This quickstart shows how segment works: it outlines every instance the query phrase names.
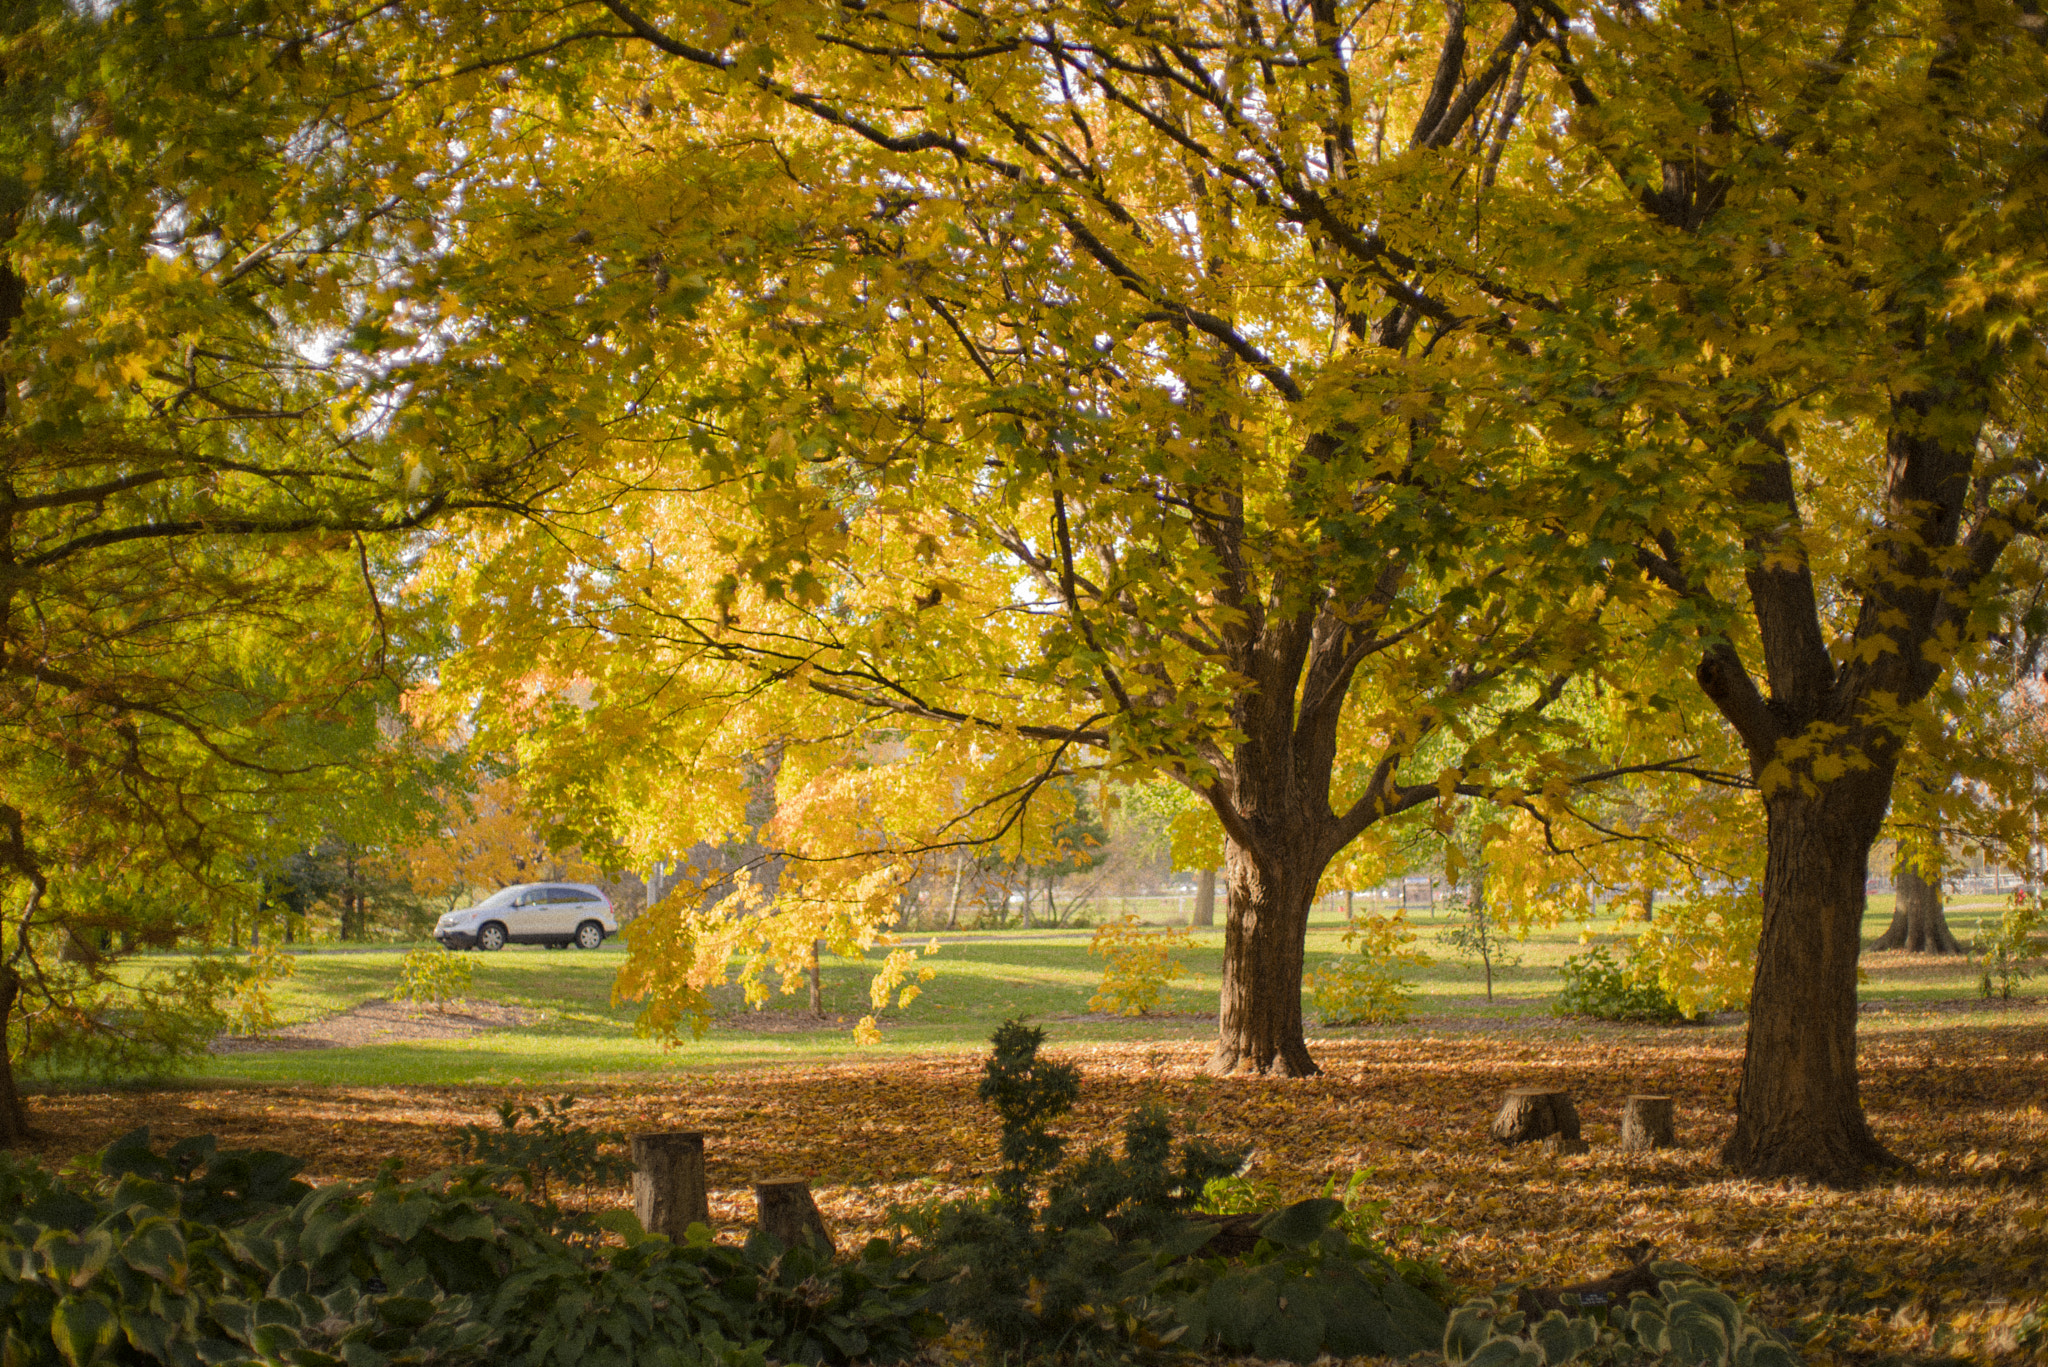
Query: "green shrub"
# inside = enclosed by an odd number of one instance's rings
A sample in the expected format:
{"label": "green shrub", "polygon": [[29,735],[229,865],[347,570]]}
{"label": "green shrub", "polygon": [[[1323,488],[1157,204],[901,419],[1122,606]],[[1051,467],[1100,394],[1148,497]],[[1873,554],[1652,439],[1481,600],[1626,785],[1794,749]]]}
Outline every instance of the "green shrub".
{"label": "green shrub", "polygon": [[1048,1128],[1076,1099],[1080,1082],[1074,1068],[1037,1059],[1044,1032],[1011,1021],[997,1031],[981,1090],[1003,1120],[1002,1167],[988,1200],[951,1202],[897,1214],[913,1237],[942,1312],[978,1331],[997,1359],[1115,1359],[1172,1346],[1312,1361],[1318,1354],[1405,1354],[1435,1346],[1444,1321],[1442,1306],[1402,1278],[1403,1266],[1351,1224],[1345,1202],[1328,1198],[1295,1203],[1263,1220],[1255,1250],[1239,1259],[1201,1256],[1217,1226],[1191,1217],[1213,1182],[1237,1172],[1243,1157],[1194,1140],[1177,1141],[1163,1111],[1143,1107],[1126,1120],[1121,1154],[1098,1148],[1063,1166],[1064,1142]]}
{"label": "green shrub", "polygon": [[1641,1364],[1645,1367],[1794,1367],[1799,1360],[1782,1337],[1747,1317],[1744,1307],[1683,1263],[1661,1262],[1649,1265],[1659,1279],[1656,1297],[1637,1291],[1626,1305],[1586,1311],[1574,1318],[1555,1310],[1534,1321],[1515,1307],[1511,1294],[1469,1301],[1451,1313],[1443,1335],[1443,1357],[1454,1367],[1560,1367],[1561,1363]]}
{"label": "green shrub", "polygon": [[1640,964],[1618,962],[1605,947],[1599,947],[1567,959],[1561,970],[1565,985],[1551,1006],[1554,1014],[1615,1021],[1680,1022],[1687,1017],[1673,998]]}
{"label": "green shrub", "polygon": [[1997,922],[1981,929],[1974,948],[1984,957],[1979,986],[1982,998],[2010,1000],[2020,984],[2033,974],[2027,963],[2040,954],[2033,938],[2044,922],[2040,905],[2025,888],[2014,893]]}
{"label": "green shrub", "polygon": [[507,1101],[498,1104],[499,1127],[495,1129],[472,1124],[463,1126],[453,1146],[458,1162],[518,1180],[528,1199],[546,1210],[555,1211],[557,1193],[579,1187],[588,1194],[598,1187],[615,1187],[630,1180],[633,1166],[616,1152],[627,1143],[622,1133],[593,1130],[569,1119],[576,1098],[566,1095],[542,1099],[538,1104]]}

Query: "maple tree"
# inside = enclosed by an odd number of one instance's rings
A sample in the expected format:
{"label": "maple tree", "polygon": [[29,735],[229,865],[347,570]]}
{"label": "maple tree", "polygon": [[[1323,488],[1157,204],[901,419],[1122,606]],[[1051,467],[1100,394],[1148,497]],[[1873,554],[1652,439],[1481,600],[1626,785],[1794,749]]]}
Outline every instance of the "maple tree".
{"label": "maple tree", "polygon": [[312,810],[346,774],[365,804],[388,798],[415,756],[403,728],[386,725],[434,634],[389,592],[404,550],[391,541],[462,502],[507,502],[532,474],[532,460],[473,447],[460,475],[420,470],[381,438],[405,416],[390,406],[366,422],[339,412],[363,370],[377,367],[375,336],[351,338],[352,303],[408,240],[389,195],[361,165],[327,155],[372,113],[335,98],[354,83],[347,46],[321,42],[326,17],[195,4],[95,7],[12,5],[0,27],[0,726],[0,881],[11,904],[0,968],[0,1142],[20,1142],[26,1127],[12,1062],[81,1048],[123,1066],[188,1052],[235,975],[219,962],[138,986],[113,968],[121,950],[210,932],[257,908],[258,876],[318,829]]}
{"label": "maple tree", "polygon": [[[1472,18],[1386,10],[1343,24],[1302,11],[1188,10],[1169,26],[1123,11],[981,13],[959,31],[880,11],[790,8],[766,27],[719,11],[646,17],[620,3],[535,17],[497,11],[462,62],[505,61],[498,79],[440,104],[441,125],[509,193],[456,211],[430,288],[467,357],[571,412],[612,463],[537,521],[486,524],[444,549],[465,652],[449,685],[494,700],[491,741],[551,777],[629,765],[635,780],[589,796],[627,846],[670,850],[741,816],[734,776],[750,754],[781,746],[779,837],[806,874],[781,873],[774,905],[794,912],[813,883],[819,910],[785,939],[804,952],[857,884],[878,899],[934,848],[1006,838],[1029,801],[1076,774],[1159,772],[1199,793],[1226,832],[1229,901],[1217,1069],[1313,1073],[1301,1028],[1302,950],[1308,907],[1327,864],[1373,823],[1448,797],[1568,782],[1598,758],[1526,738],[1637,580],[1606,549],[1629,505],[1602,464],[1518,428],[1521,400],[1489,379],[1491,332],[1506,326],[1495,258],[1540,259],[1515,207],[1554,188],[1499,175],[1524,103],[1531,26],[1506,8]],[[474,20],[433,10],[437,38]],[[1438,77],[1407,74],[1426,43]]]}

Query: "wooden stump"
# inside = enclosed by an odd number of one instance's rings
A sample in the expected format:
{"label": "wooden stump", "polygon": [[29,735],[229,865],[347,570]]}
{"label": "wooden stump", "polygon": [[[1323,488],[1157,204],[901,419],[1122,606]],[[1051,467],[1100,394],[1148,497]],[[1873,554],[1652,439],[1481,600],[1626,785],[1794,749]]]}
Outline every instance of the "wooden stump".
{"label": "wooden stump", "polygon": [[1552,1135],[1560,1135],[1577,1144],[1582,1138],[1579,1118],[1568,1093],[1544,1088],[1516,1088],[1507,1092],[1489,1133],[1496,1141],[1509,1145],[1544,1139]]}
{"label": "wooden stump", "polygon": [[797,1178],[775,1178],[755,1184],[758,1228],[773,1237],[785,1248],[795,1245],[808,1231],[828,1253],[836,1254],[836,1248],[805,1180]]}
{"label": "wooden stump", "polygon": [[704,1135],[692,1132],[638,1134],[631,1137],[631,1154],[636,1170],[633,1180],[634,1210],[644,1230],[681,1242],[692,1223],[710,1224],[706,1181]]}
{"label": "wooden stump", "polygon": [[1673,1097],[1660,1095],[1631,1095],[1625,1101],[1621,1130],[1620,1146],[1624,1151],[1675,1147],[1674,1105]]}
{"label": "wooden stump", "polygon": [[1560,1132],[1552,1134],[1543,1141],[1548,1151],[1557,1156],[1568,1156],[1581,1155],[1590,1152],[1590,1144],[1582,1138],[1572,1136]]}

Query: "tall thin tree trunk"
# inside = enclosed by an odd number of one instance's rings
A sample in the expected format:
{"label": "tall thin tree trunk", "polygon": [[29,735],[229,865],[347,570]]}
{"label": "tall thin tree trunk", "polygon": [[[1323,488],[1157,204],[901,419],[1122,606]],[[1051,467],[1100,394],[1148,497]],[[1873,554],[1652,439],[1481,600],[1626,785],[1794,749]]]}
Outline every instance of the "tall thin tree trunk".
{"label": "tall thin tree trunk", "polygon": [[1475,918],[1475,928],[1478,932],[1485,980],[1486,999],[1491,1003],[1494,997],[1494,981],[1492,957],[1495,946],[1494,936],[1496,923],[1491,916],[1486,890],[1486,865],[1482,862],[1475,862],[1472,889],[1472,906]]}
{"label": "tall thin tree trunk", "polygon": [[1923,877],[1909,859],[1901,858],[1894,872],[1895,906],[1893,918],[1886,931],[1871,944],[1871,950],[1905,949],[1910,952],[1960,955],[1965,951],[1947,923],[1939,885]]}
{"label": "tall thin tree trunk", "polygon": [[1250,1072],[1309,1077],[1321,1071],[1306,1049],[1301,1006],[1305,931],[1320,872],[1296,860],[1276,868],[1262,868],[1250,854],[1231,842],[1225,843],[1229,912],[1226,923],[1218,1044],[1208,1067],[1212,1073]]}
{"label": "tall thin tree trunk", "polygon": [[967,852],[963,849],[955,851],[955,868],[947,912],[946,929],[957,929],[960,898],[968,861]]}
{"label": "tall thin tree trunk", "polygon": [[824,946],[823,941],[814,939],[811,945],[808,965],[809,997],[810,1010],[813,1016],[821,1018],[824,1014],[821,980],[821,958]]}
{"label": "tall thin tree trunk", "polygon": [[1856,963],[1860,950],[1868,856],[1889,794],[1890,765],[1837,779],[1810,797],[1784,791],[1766,799],[1767,839],[1763,918],[1735,1128],[1722,1150],[1723,1162],[1752,1178],[1802,1175],[1837,1180],[1898,1163],[1872,1135],[1860,1104],[1856,1052],[1857,998]]}
{"label": "tall thin tree trunk", "polygon": [[15,1076],[9,1039],[12,1014],[20,996],[21,980],[11,965],[0,964],[0,1147],[18,1147],[30,1141],[32,1135]]}
{"label": "tall thin tree trunk", "polygon": [[1199,873],[1197,889],[1190,922],[1192,926],[1206,928],[1215,926],[1216,883],[1216,869],[1206,868]]}

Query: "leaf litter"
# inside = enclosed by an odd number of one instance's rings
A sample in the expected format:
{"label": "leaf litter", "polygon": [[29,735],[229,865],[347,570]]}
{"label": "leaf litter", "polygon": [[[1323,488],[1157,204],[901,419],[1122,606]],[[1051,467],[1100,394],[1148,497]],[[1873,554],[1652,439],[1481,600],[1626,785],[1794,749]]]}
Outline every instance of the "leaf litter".
{"label": "leaf litter", "polygon": [[[1047,1046],[1083,1069],[1083,1101],[1065,1128],[1077,1148],[1111,1140],[1134,1105],[1158,1100],[1190,1131],[1252,1149],[1248,1175],[1283,1202],[1368,1170],[1363,1193],[1384,1205],[1387,1239],[1405,1251],[1435,1257],[1468,1289],[1520,1278],[1559,1285],[1607,1273],[1642,1245],[1699,1267],[1796,1339],[1810,1362],[2033,1360],[2048,1300],[2048,1026],[1969,1024],[1866,1036],[1861,1052],[1865,1104],[1878,1137],[1917,1167],[1852,1190],[1735,1179],[1719,1169],[1715,1154],[1730,1128],[1742,1041],[1730,1033],[1593,1028],[1562,1037],[1434,1036],[1320,1041],[1313,1048],[1326,1073],[1310,1080],[1208,1077],[1207,1045],[1183,1040]],[[714,1223],[735,1234],[752,1219],[751,1183],[779,1176],[806,1176],[842,1242],[885,1232],[891,1205],[966,1194],[995,1166],[996,1124],[974,1098],[979,1056],[950,1054],[599,1080],[579,1090],[578,1118],[601,1129],[705,1131]],[[156,1089],[52,1092],[33,1103],[45,1159],[65,1162],[142,1123],[172,1138],[210,1131],[230,1145],[278,1148],[307,1159],[314,1180],[367,1176],[390,1159],[415,1174],[446,1166],[458,1127],[490,1120],[504,1088],[189,1085]],[[1561,1158],[1538,1144],[1503,1150],[1486,1136],[1502,1091],[1534,1084],[1571,1092],[1593,1150]],[[1679,1148],[1631,1156],[1617,1148],[1620,1106],[1629,1093],[1675,1097]],[[595,1194],[596,1204],[629,1205],[625,1190]]]}

